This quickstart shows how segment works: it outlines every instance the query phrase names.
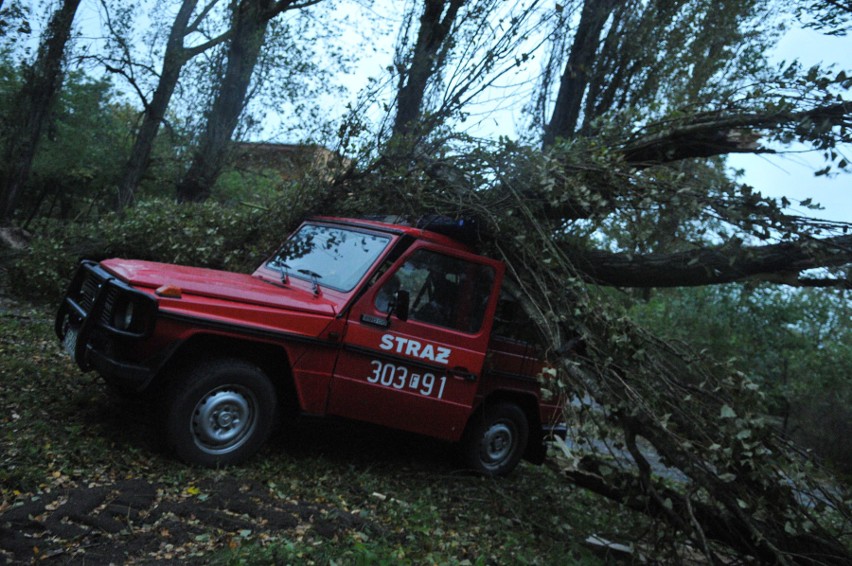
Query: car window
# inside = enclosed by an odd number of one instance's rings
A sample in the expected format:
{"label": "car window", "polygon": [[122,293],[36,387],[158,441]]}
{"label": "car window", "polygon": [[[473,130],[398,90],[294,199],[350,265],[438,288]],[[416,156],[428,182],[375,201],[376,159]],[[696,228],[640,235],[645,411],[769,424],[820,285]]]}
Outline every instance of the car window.
{"label": "car window", "polygon": [[316,282],[320,285],[344,292],[350,291],[361,279],[382,253],[390,242],[390,237],[343,228],[320,225],[306,224],[289,239],[274,258],[267,263],[267,267],[286,273],[289,276]]}
{"label": "car window", "polygon": [[494,320],[493,335],[521,342],[538,348],[542,348],[543,340],[537,325],[524,310],[519,300],[503,287],[500,294]]}
{"label": "car window", "polygon": [[474,333],[480,330],[496,273],[492,267],[467,261],[428,250],[421,249],[414,252],[383,286],[376,295],[375,305],[378,310],[388,313],[389,305],[399,288],[408,291],[411,299],[409,319],[465,332]]}

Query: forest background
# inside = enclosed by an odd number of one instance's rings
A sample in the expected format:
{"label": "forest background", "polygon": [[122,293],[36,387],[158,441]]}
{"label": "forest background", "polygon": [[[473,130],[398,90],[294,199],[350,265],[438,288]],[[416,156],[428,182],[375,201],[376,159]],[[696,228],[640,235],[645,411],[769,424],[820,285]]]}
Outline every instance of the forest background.
{"label": "forest background", "polygon": [[[852,387],[852,321],[848,293],[852,245],[847,212],[821,211],[814,200],[771,193],[729,166],[728,156],[813,151],[822,161],[814,174],[847,191],[852,79],[840,64],[827,65],[768,60],[772,47],[792,28],[845,37],[852,21],[852,4],[843,1],[691,0],[566,1],[418,0],[394,4],[395,18],[379,0],[163,0],[130,4],[108,0],[0,1],[0,216],[6,284],[18,297],[56,303],[78,258],[119,255],[237,270],[251,270],[307,214],[418,216],[436,213],[478,219],[481,251],[506,260],[538,330],[559,362],[560,395],[585,400],[565,415],[586,451],[563,455],[564,479],[651,516],[712,562],[729,552],[770,562],[843,561],[849,556],[848,474],[852,471]],[[648,471],[643,441],[688,480],[679,486]],[[348,84],[366,73],[369,77],[356,92]],[[612,454],[624,452],[629,461],[612,464]]]}

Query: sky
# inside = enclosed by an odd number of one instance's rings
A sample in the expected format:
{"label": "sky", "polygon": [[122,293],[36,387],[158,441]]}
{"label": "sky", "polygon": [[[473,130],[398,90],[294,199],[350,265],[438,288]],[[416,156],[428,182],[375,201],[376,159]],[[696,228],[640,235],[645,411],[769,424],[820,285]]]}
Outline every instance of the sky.
{"label": "sky", "polygon": [[[809,198],[823,206],[825,210],[815,211],[795,206],[791,207],[792,212],[824,219],[852,223],[852,172],[816,177],[812,174],[826,165],[820,153],[807,150],[803,147],[793,147],[778,155],[731,155],[728,162],[731,167],[745,170],[744,182],[753,186],[764,194],[799,201]],[[770,57],[772,61],[799,59],[806,68],[818,63],[835,63],[839,69],[852,69],[852,35],[844,37],[831,37],[812,30],[792,29],[786,33]],[[848,160],[852,163],[852,147],[842,149]]]}

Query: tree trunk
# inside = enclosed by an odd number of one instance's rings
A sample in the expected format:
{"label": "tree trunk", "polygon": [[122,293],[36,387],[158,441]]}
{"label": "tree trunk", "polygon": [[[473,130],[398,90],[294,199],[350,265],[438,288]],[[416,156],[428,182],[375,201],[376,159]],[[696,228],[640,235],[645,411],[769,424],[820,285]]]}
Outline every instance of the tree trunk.
{"label": "tree trunk", "polygon": [[401,136],[411,133],[412,125],[421,117],[424,97],[430,81],[441,65],[438,56],[448,36],[460,8],[466,0],[424,0],[424,10],[421,16],[417,39],[411,58],[411,62],[407,69],[401,72],[397,97],[397,111],[393,128],[393,136]]}
{"label": "tree trunk", "polygon": [[0,182],[0,225],[9,225],[17,208],[21,192],[29,177],[38,143],[50,110],[62,81],[62,63],[66,45],[70,37],[73,22],[80,0],[63,0],[62,4],[52,15],[39,49],[37,58],[32,67],[27,70],[22,88],[16,97],[15,108],[11,115],[14,120],[19,120],[11,127],[5,128],[6,145],[2,158],[2,178]]}
{"label": "tree trunk", "polygon": [[785,128],[801,135],[810,129],[827,131],[836,126],[847,129],[852,125],[852,102],[839,102],[819,106],[803,111],[782,110],[765,113],[727,112],[707,113],[694,117],[685,123],[664,125],[661,133],[644,136],[629,142],[620,148],[625,160],[637,167],[644,167],[691,158],[701,158],[734,153],[754,153],[769,152],[758,147],[757,142],[760,135],[753,130],[778,130]]}
{"label": "tree trunk", "polygon": [[842,266],[852,261],[852,236],[840,236],[821,240],[809,240],[754,247],[738,247],[730,246],[714,249],[704,249],[668,254],[649,254],[642,256],[601,251],[568,250],[567,255],[587,280],[603,285],[627,287],[675,287],[698,286],[728,283],[750,279],[785,283],[796,285],[801,271],[818,267]]}
{"label": "tree trunk", "polygon": [[585,0],[579,24],[573,40],[568,59],[564,70],[551,119],[544,132],[543,147],[550,147],[558,137],[569,138],[573,136],[577,127],[584,96],[589,80],[589,72],[598,49],[604,25],[616,5],[616,0]]}
{"label": "tree trunk", "polygon": [[199,202],[207,199],[227,157],[230,141],[246,102],[246,95],[254,69],[261,53],[267,28],[270,20],[284,11],[314,4],[319,0],[308,0],[304,2],[265,0],[242,0],[235,8],[225,71],[220,82],[217,95],[207,117],[206,128],[189,169],[177,188],[178,200],[182,202]]}
{"label": "tree trunk", "polygon": [[612,107],[615,96],[622,84],[636,74],[635,62],[628,64],[622,56],[620,47],[624,41],[624,33],[632,31],[627,24],[636,8],[630,3],[622,3],[614,8],[612,12],[612,22],[606,35],[601,44],[601,52],[596,58],[595,65],[596,71],[589,81],[583,113],[584,114],[582,132],[589,132],[591,123],[594,119]]}
{"label": "tree trunk", "polygon": [[149,164],[153,143],[173,94],[183,66],[188,59],[187,52],[184,48],[183,41],[188,32],[189,19],[199,0],[184,0],[171,29],[167,44],[159,82],[151,101],[146,106],[142,121],[118,186],[117,206],[119,210],[133,203],[135,192]]}

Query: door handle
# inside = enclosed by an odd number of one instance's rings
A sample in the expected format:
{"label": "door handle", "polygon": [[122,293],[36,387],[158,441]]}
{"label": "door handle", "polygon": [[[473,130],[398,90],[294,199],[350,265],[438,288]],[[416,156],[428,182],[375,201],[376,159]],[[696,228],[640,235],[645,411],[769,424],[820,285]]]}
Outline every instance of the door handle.
{"label": "door handle", "polygon": [[476,374],[472,373],[468,369],[463,367],[458,366],[449,370],[449,374],[453,377],[457,379],[462,379],[466,381],[475,381],[477,378]]}

